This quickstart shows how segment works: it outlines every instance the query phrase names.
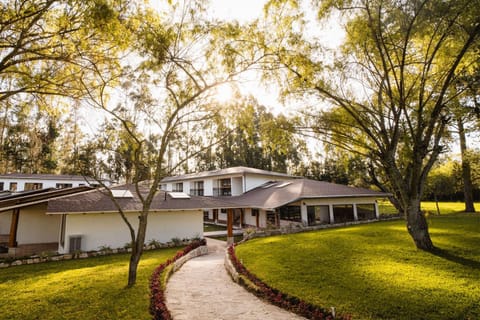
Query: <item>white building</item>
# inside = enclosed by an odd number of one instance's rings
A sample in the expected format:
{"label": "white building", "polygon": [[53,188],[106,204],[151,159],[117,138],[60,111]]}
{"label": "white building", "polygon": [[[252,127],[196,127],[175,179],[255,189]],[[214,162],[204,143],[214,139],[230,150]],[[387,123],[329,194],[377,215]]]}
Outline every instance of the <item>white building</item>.
{"label": "white building", "polygon": [[[294,224],[311,225],[375,219],[379,217],[377,199],[387,197],[389,194],[366,189],[306,179],[286,174],[244,167],[235,167],[226,169],[169,177],[162,180],[162,190],[183,192],[193,195],[202,195],[225,199],[230,203],[236,204],[233,210],[233,222],[236,227],[252,227],[263,228]],[[204,221],[223,224],[227,223],[228,214],[226,208],[204,210]]]}
{"label": "white building", "polygon": [[[95,187],[99,185],[98,182],[91,178],[78,175],[67,175],[45,174],[29,174],[14,173],[10,174],[6,174],[0,175],[0,191],[4,191],[17,192],[33,190],[53,188],[58,188],[56,189],[84,186],[91,186]],[[101,181],[108,185],[109,181]]]}
{"label": "white building", "polygon": [[263,184],[270,181],[279,181],[290,180],[299,178],[291,175],[246,167],[234,167],[230,168],[176,176],[168,177],[162,180],[161,185],[161,190],[170,191],[183,192],[191,195],[204,196],[238,196]]}

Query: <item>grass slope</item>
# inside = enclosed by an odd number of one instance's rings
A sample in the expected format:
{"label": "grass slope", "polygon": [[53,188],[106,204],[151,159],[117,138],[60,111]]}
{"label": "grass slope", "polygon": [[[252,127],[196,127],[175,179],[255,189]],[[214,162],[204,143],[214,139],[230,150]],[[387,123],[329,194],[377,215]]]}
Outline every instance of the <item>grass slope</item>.
{"label": "grass slope", "polygon": [[433,241],[442,251],[437,255],[417,250],[407,232],[404,221],[393,221],[290,235],[272,237],[252,240],[237,247],[236,252],[247,268],[271,286],[326,308],[335,306],[338,312],[352,315],[354,319],[480,319],[480,214],[458,214],[437,216],[429,218],[430,230]]}
{"label": "grass slope", "polygon": [[126,290],[129,254],[115,255],[85,259],[64,261],[14,267],[0,270],[0,319],[138,319],[152,319],[148,312],[149,304],[149,292],[148,281],[155,267],[173,256],[179,248],[149,251],[144,253],[138,269],[137,282],[135,287]]}

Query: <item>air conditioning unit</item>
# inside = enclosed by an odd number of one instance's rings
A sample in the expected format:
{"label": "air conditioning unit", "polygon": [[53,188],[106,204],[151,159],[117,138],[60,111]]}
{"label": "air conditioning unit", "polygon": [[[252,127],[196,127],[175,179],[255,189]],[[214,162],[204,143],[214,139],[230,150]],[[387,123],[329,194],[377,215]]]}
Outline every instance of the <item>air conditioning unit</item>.
{"label": "air conditioning unit", "polygon": [[81,251],[82,247],[82,235],[73,235],[69,237],[69,253],[73,253],[76,252]]}

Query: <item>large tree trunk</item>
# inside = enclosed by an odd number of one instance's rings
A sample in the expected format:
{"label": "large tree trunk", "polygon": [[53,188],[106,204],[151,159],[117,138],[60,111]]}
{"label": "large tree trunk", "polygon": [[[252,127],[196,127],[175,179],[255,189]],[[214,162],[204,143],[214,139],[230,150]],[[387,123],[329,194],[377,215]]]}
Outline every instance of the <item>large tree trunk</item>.
{"label": "large tree trunk", "polygon": [[459,133],[461,154],[462,166],[462,177],[464,189],[465,212],[475,212],[474,204],[473,191],[473,186],[471,176],[471,168],[469,160],[466,154],[467,153],[466,136],[462,117],[458,117],[457,122]]}
{"label": "large tree trunk", "polygon": [[409,233],[414,241],[417,248],[422,250],[429,251],[435,249],[429,234],[427,221],[423,213],[420,209],[420,201],[416,199],[412,199],[406,209],[407,224],[407,228]]}
{"label": "large tree trunk", "polygon": [[130,257],[129,269],[128,278],[128,282],[127,287],[132,287],[136,282],[137,270],[140,259],[142,255],[145,241],[147,222],[148,209],[144,209],[144,211],[139,217],[139,224],[137,234],[135,241],[132,245],[132,253]]}

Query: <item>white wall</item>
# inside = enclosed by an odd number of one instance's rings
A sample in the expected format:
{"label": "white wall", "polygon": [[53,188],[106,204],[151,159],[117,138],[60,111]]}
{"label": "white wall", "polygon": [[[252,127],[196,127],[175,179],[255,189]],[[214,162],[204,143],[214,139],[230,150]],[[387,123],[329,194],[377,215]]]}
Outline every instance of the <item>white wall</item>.
{"label": "white wall", "polygon": [[26,244],[43,243],[57,242],[59,237],[61,219],[60,215],[46,215],[46,204],[41,204],[29,207],[20,209],[17,233],[17,241],[18,245]]}
{"label": "white wall", "polygon": [[[69,247],[69,237],[82,235],[82,251],[98,250],[102,246],[108,246],[112,248],[120,248],[130,241],[130,235],[127,226],[118,213],[106,213],[104,214],[97,213],[93,214],[75,214],[67,215],[65,234],[65,248],[59,248],[59,252],[66,253]],[[148,221],[146,239],[146,243],[153,239],[165,243],[176,237],[181,239],[186,238],[203,237],[203,211],[199,210],[192,211],[153,212],[149,214]],[[131,213],[127,216],[136,230],[138,224],[138,219],[136,214]]]}
{"label": "white wall", "polygon": [[[42,183],[42,189],[51,188],[56,188],[57,183],[64,184],[72,184],[72,187],[77,187],[83,185],[90,185],[84,180],[53,180],[47,179],[49,180],[35,179],[0,179],[0,182],[3,182],[4,184],[3,190],[10,190],[10,182],[17,182],[17,187],[16,191],[24,191],[25,183]],[[95,181],[91,183],[96,183]]]}
{"label": "white wall", "polygon": [[231,190],[232,196],[234,196],[241,195],[243,192],[243,178],[241,177],[232,177],[231,180]]}
{"label": "white wall", "polygon": [[0,235],[8,235],[10,232],[11,221],[12,215],[12,211],[8,211],[4,212],[0,212]]}
{"label": "white wall", "polygon": [[276,181],[291,180],[295,178],[293,178],[276,176],[272,176],[253,174],[246,174],[245,179],[246,190],[244,191],[248,191],[253,189],[269,181]]}

